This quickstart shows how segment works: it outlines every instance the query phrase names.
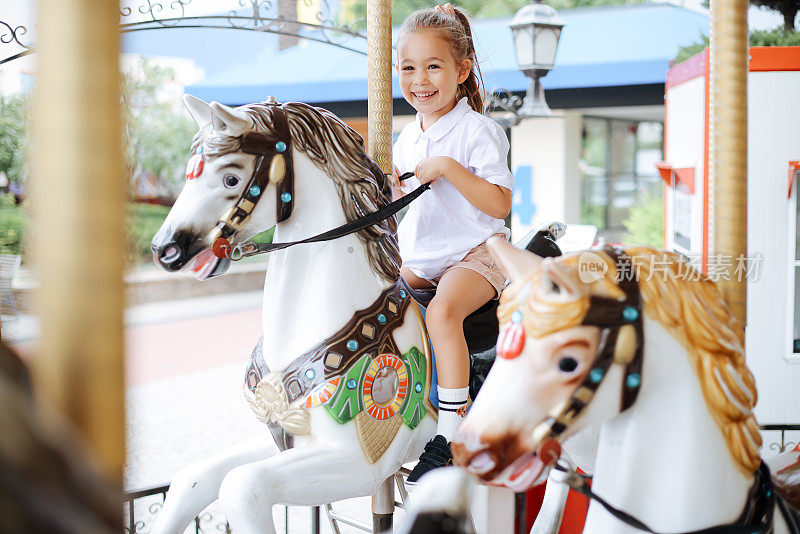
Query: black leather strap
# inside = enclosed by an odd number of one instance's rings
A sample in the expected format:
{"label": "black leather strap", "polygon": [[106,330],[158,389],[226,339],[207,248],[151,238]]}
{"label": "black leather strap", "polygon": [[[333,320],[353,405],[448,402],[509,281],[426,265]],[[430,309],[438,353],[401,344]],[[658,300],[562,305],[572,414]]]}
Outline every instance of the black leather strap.
{"label": "black leather strap", "polygon": [[300,244],[332,240],[351,234],[379,223],[393,215],[408,205],[430,187],[430,182],[422,185],[410,193],[370,214],[320,234],[301,240],[289,242],[261,244],[249,243],[234,245],[232,256],[234,260],[254,255],[283,249]]}
{"label": "black leather strap", "polygon": [[[744,510],[736,522],[683,533],[679,534],[767,534],[772,532],[773,512],[776,501],[767,466],[763,462],[755,474],[755,478],[748,495]],[[591,477],[583,475],[564,467],[560,464],[556,464],[553,468],[566,474],[564,482],[572,489],[601,505],[611,515],[630,526],[651,534],[660,534],[628,513],[615,507],[593,492],[589,483]]]}

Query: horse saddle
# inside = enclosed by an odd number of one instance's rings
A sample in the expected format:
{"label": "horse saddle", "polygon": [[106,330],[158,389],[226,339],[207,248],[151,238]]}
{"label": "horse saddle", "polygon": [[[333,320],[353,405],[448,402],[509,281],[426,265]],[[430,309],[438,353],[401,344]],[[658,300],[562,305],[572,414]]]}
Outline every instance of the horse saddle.
{"label": "horse saddle", "polygon": [[[470,398],[475,399],[496,357],[496,343],[499,332],[499,326],[497,315],[498,299],[492,299],[468,316],[464,322],[464,332],[470,356]],[[551,226],[537,231],[533,230],[515,245],[541,257],[554,257],[563,254],[555,241],[558,236],[552,231]],[[410,293],[417,302],[425,308],[435,296],[436,288],[424,289],[413,289],[401,278],[404,289]]]}

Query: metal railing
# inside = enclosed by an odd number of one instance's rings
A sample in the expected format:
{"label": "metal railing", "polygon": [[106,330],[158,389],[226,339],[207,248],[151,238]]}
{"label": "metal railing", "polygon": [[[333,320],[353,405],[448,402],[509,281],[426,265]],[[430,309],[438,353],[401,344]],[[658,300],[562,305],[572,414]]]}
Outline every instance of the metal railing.
{"label": "metal railing", "polygon": [[761,447],[779,454],[794,447],[798,444],[798,441],[786,441],[786,432],[800,432],[800,424],[791,425],[787,424],[769,424],[765,425],[761,425],[760,428],[762,432],[769,431],[780,431],[780,441],[771,442],[768,444],[765,439]]}
{"label": "metal railing", "polygon": [[[163,506],[169,484],[165,484],[126,492],[124,496],[125,518],[123,530],[124,534],[146,534],[151,532],[156,516]],[[213,505],[194,518],[194,530],[195,534],[221,533],[230,534],[232,531],[228,522],[216,515]],[[320,534],[320,507],[311,507],[311,519],[310,530],[311,534]],[[284,534],[289,534],[289,524],[288,507],[284,505]]]}

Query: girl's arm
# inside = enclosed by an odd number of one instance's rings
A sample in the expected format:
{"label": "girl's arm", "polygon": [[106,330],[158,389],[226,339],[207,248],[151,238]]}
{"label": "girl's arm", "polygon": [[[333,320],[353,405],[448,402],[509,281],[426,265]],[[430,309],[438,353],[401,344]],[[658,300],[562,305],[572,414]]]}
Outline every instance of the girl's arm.
{"label": "girl's arm", "polygon": [[455,160],[446,156],[438,156],[424,159],[419,163],[415,171],[416,176],[422,184],[445,176],[450,182],[474,207],[491,216],[500,219],[505,218],[510,212],[512,200],[512,192],[508,188],[491,183],[486,180],[475,175]]}

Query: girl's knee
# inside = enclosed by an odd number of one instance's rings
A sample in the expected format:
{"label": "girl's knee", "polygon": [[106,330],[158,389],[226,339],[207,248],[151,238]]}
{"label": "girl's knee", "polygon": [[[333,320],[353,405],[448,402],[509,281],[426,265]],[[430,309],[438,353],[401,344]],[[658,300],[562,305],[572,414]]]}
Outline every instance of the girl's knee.
{"label": "girl's knee", "polygon": [[437,328],[460,327],[464,319],[459,312],[456,306],[452,303],[445,299],[434,297],[426,309],[426,322],[430,328],[437,329]]}

